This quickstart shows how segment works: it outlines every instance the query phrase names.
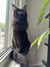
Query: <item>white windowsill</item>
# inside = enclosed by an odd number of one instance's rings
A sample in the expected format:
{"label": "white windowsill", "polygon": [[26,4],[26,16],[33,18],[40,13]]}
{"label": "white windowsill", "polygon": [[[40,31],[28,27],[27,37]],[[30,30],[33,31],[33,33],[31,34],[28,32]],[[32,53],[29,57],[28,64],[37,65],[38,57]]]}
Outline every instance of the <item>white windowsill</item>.
{"label": "white windowsill", "polygon": [[12,50],[12,48],[10,47],[4,50],[4,51],[0,53],[0,63],[9,55]]}

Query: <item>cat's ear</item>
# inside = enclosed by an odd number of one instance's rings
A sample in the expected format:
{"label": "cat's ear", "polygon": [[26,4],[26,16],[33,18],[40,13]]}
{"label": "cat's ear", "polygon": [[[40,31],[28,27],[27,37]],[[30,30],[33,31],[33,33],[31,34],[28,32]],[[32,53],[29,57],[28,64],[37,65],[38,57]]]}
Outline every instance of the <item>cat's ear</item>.
{"label": "cat's ear", "polygon": [[13,4],[12,3],[13,10],[16,11],[17,9],[17,7]]}
{"label": "cat's ear", "polygon": [[22,9],[26,11],[26,9],[27,5],[25,5]]}

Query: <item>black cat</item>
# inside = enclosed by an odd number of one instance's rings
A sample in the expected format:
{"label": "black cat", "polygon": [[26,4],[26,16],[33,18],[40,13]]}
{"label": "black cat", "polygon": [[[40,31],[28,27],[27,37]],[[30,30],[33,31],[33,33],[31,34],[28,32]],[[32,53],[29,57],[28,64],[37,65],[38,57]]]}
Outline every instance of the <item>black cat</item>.
{"label": "black cat", "polygon": [[25,56],[27,55],[30,47],[30,43],[28,39],[27,32],[26,31],[28,27],[27,17],[26,6],[23,6],[25,7],[21,9],[17,8],[14,4],[13,7],[13,11],[14,11],[12,24],[13,30],[13,34],[12,43],[12,47],[11,58],[17,62],[21,64],[21,67],[28,67],[28,62]]}

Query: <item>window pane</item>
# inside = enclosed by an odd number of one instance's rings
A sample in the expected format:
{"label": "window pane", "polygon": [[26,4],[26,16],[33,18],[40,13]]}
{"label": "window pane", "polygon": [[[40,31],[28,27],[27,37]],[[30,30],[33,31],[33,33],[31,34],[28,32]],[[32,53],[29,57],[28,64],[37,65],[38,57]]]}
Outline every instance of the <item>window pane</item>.
{"label": "window pane", "polygon": [[6,0],[0,0],[0,49],[4,48],[4,44],[5,32],[5,22],[6,10]]}

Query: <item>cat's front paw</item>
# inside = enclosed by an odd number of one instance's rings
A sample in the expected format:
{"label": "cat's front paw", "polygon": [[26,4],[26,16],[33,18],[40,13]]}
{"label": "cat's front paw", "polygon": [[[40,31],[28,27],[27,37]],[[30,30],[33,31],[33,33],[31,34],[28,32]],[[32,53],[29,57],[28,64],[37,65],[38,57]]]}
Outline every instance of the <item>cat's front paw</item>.
{"label": "cat's front paw", "polygon": [[13,50],[16,52],[19,52],[20,50],[21,49],[17,48]]}

